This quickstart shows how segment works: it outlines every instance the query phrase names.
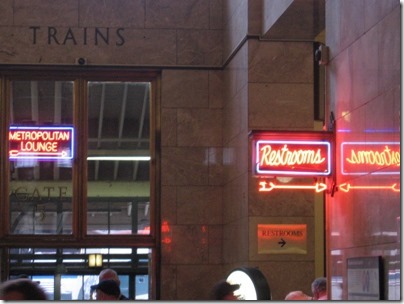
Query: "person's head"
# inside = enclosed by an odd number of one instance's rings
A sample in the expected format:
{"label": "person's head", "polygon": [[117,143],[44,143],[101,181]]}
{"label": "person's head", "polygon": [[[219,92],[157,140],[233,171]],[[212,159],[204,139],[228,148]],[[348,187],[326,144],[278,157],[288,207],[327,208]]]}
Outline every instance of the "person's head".
{"label": "person's head", "polygon": [[114,280],[116,283],[117,281],[118,286],[120,286],[120,281],[118,275],[116,271],[112,269],[103,269],[99,274],[99,282],[106,280]]}
{"label": "person's head", "polygon": [[312,282],[311,287],[312,292],[314,300],[323,299],[327,296],[327,281],[325,277],[319,277],[321,278],[317,278]]}
{"label": "person's head", "polygon": [[0,299],[5,301],[10,300],[47,300],[47,296],[44,290],[40,286],[37,282],[33,282],[32,280],[24,278],[20,278],[18,279],[10,280],[3,282],[0,286]]}
{"label": "person's head", "polygon": [[307,295],[301,291],[292,291],[286,295],[285,300],[311,300],[311,297]]}
{"label": "person's head", "polygon": [[240,285],[236,284],[231,284],[224,280],[222,280],[215,284],[212,290],[211,295],[212,300],[238,300],[238,297],[234,295],[234,291],[235,291],[240,288]]}
{"label": "person's head", "polygon": [[102,281],[101,281],[96,285],[91,286],[91,290],[95,290],[96,294],[96,300],[102,300],[100,301],[111,300],[116,300],[119,298],[120,294],[120,289],[116,281],[114,280],[104,280]]}

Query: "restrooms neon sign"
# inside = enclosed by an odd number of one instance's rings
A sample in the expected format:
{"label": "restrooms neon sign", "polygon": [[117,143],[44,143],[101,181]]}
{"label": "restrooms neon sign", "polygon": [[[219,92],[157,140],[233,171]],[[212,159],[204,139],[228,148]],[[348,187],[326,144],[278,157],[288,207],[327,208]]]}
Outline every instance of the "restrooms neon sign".
{"label": "restrooms neon sign", "polygon": [[264,140],[257,140],[255,146],[256,161],[255,166],[255,175],[270,175],[275,176],[279,175],[294,176],[328,176],[331,172],[331,165],[330,161],[331,153],[331,147],[329,142],[319,141],[312,141]]}

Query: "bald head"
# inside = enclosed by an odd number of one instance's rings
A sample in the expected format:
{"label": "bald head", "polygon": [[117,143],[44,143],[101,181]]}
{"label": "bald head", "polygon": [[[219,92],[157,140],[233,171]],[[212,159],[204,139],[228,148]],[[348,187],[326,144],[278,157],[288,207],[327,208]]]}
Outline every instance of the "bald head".
{"label": "bald head", "polygon": [[105,269],[101,271],[99,275],[99,282],[107,280],[114,280],[119,285],[120,285],[120,281],[118,275],[116,271],[112,269]]}
{"label": "bald head", "polygon": [[301,291],[291,291],[285,298],[285,300],[311,300],[311,297],[310,297]]}

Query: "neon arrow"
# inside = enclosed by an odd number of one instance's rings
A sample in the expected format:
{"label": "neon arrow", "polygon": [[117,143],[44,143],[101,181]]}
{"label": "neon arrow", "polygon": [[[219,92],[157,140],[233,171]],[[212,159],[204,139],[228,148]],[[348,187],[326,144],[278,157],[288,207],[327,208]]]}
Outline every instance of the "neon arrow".
{"label": "neon arrow", "polygon": [[323,183],[317,183],[314,185],[277,185],[272,182],[268,182],[262,181],[263,182],[259,182],[260,187],[259,190],[261,192],[265,191],[266,192],[272,191],[274,189],[313,189],[317,191],[315,192],[320,192],[325,190],[327,189],[327,185]]}
{"label": "neon arrow", "polygon": [[350,191],[351,189],[366,190],[375,190],[373,189],[381,190],[385,189],[386,190],[391,190],[395,192],[400,192],[400,189],[398,185],[397,187],[397,183],[392,184],[394,185],[388,186],[390,185],[384,186],[352,186],[352,185],[348,183],[340,184],[338,188],[343,191],[346,192]]}
{"label": "neon arrow", "polygon": [[28,156],[50,156],[48,157],[55,156],[66,157],[67,155],[67,153],[65,151],[52,153],[53,152],[21,152],[17,150],[11,150],[10,149],[9,154],[11,157]]}

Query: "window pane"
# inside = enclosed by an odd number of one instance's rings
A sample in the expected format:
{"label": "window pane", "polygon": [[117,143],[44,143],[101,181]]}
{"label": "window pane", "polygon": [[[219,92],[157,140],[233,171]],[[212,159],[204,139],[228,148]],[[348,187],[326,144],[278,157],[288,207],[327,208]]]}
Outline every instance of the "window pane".
{"label": "window pane", "polygon": [[72,168],[73,146],[73,82],[67,81],[12,81],[11,86],[9,142],[10,146],[10,232],[14,234],[72,234],[72,219],[71,215],[72,205]]}
{"label": "window pane", "polygon": [[87,230],[88,234],[149,234],[150,223],[149,208],[150,184],[150,83],[142,82],[88,82],[88,135],[88,191]]}
{"label": "window pane", "polygon": [[[114,269],[119,274],[121,293],[132,300],[137,299],[146,300],[150,298],[149,291],[149,277],[151,264],[152,248],[67,248],[63,249],[41,248],[14,248],[9,250],[9,264],[10,280],[19,277],[23,274],[35,281],[38,281],[45,290],[50,299],[59,300],[89,300],[95,298],[91,294],[91,286],[97,284],[99,272],[103,269],[108,268]],[[102,255],[103,266],[95,267],[90,267],[90,254],[98,254]]]}

